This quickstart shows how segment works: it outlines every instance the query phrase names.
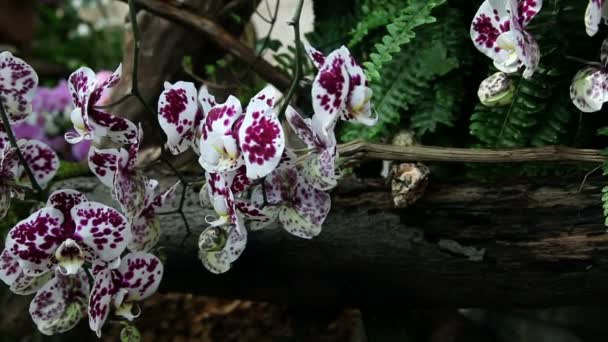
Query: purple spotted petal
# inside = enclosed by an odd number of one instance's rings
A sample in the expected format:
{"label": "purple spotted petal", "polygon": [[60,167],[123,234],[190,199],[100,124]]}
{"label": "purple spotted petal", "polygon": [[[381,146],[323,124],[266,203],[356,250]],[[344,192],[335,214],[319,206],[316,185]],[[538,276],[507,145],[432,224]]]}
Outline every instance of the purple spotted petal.
{"label": "purple spotted petal", "polygon": [[51,280],[54,272],[50,271],[37,275],[29,275],[22,271],[20,272],[18,276],[10,286],[9,289],[12,293],[19,295],[29,295],[33,294],[37,292],[46,284]]}
{"label": "purple spotted petal", "polygon": [[253,179],[258,179],[265,176],[274,170],[280,161],[285,145],[285,139],[283,130],[280,122],[273,110],[274,102],[274,97],[270,96],[268,91],[263,90],[252,99],[249,104],[242,124],[238,133],[240,147],[245,161],[247,173],[247,177]]}
{"label": "purple spotted petal", "polygon": [[39,290],[30,305],[29,310],[31,316],[39,331],[46,335],[52,335],[65,332],[75,327],[84,316],[90,289],[87,276],[82,269],[76,276],[67,276],[63,275],[59,272],[55,272],[55,277]]}
{"label": "purple spotted petal", "polygon": [[19,260],[19,265],[23,268],[25,272],[31,275],[38,273],[43,273],[50,269],[54,252],[59,245],[63,242],[63,237],[62,224],[64,220],[62,213],[58,210],[53,208],[42,208],[19,223],[9,231],[6,243],[6,249]]}
{"label": "purple spotted petal", "polygon": [[586,10],[585,15],[585,23],[586,33],[590,36],[594,36],[598,31],[599,26],[602,16],[603,8],[604,4],[604,0],[589,0]]}
{"label": "purple spotted petal", "polygon": [[140,252],[134,252],[126,255],[122,260],[120,265],[116,271],[122,275],[120,287],[127,290],[127,294],[124,301],[139,301],[147,298],[156,292],[162,278],[163,272],[163,266],[159,259],[150,253]]}
{"label": "purple spotted petal", "polygon": [[116,143],[127,145],[136,143],[137,141],[138,130],[136,125],[132,122],[126,119],[115,116],[93,108],[89,108],[88,114],[90,125],[93,131],[93,135],[98,138],[105,137]]}
{"label": "purple spotted petal", "polygon": [[[237,209],[246,219],[260,223],[270,223],[275,217],[271,214],[270,214],[264,210],[259,208],[255,205],[244,200],[239,199],[235,199],[235,205]],[[258,223],[258,229],[261,227]]]}
{"label": "purple spotted petal", "polygon": [[248,178],[246,174],[246,169],[245,165],[243,165],[234,171],[229,173],[224,176],[226,178],[227,182],[230,186],[230,190],[236,195],[240,194],[248,188],[252,184],[251,179]]}
{"label": "purple spotted petal", "polygon": [[128,152],[123,149],[118,150],[114,149],[106,149],[100,150],[94,147],[89,150],[88,162],[90,170],[97,176],[101,183],[112,189],[114,182],[114,175],[116,172],[119,159],[126,160],[128,159]]}
{"label": "purple spotted petal", "polygon": [[607,38],[603,40],[600,51],[600,60],[604,68],[608,68],[608,38]]}
{"label": "purple spotted petal", "polygon": [[217,274],[226,273],[231,267],[233,262],[237,260],[243,252],[246,246],[247,240],[247,231],[245,230],[241,233],[237,232],[237,229],[231,226],[222,227],[228,236],[224,247],[218,251],[211,251],[199,250],[199,256],[205,268],[211,272]]}
{"label": "purple spotted petal", "polygon": [[507,1],[503,0],[494,0],[496,1],[485,0],[482,4],[475,15],[470,30],[471,37],[476,48],[487,56],[494,60],[506,60],[508,52],[498,46],[497,40],[501,33],[506,32],[510,30],[510,17],[507,11]]}
{"label": "purple spotted petal", "polygon": [[[521,17],[511,16],[511,28],[512,36],[515,40],[515,47],[518,58],[525,67],[523,74],[523,78],[530,78],[538,66],[540,58],[540,53],[538,44],[532,35],[525,31],[523,26]],[[542,0],[525,0],[518,2],[515,0],[510,0],[511,12],[518,11],[518,8],[527,4],[531,7],[531,3],[542,3]],[[533,12],[534,8],[529,10]]]}
{"label": "purple spotted petal", "polygon": [[297,136],[309,147],[316,147],[317,143],[312,128],[310,119],[306,119],[302,118],[300,114],[292,107],[288,105],[286,112],[285,112],[287,120],[290,126]]}
{"label": "purple spotted petal", "polygon": [[90,294],[88,310],[89,324],[90,329],[96,333],[98,337],[101,337],[101,330],[110,312],[110,305],[112,296],[117,290],[112,281],[112,271],[108,268],[103,268],[96,273],[93,287]]}
{"label": "purple spotted petal", "polygon": [[326,59],[325,55],[311,46],[307,44],[305,44],[305,48],[308,55],[310,59],[313,63],[317,69],[321,69],[322,67],[325,63]]}
{"label": "purple spotted petal", "polygon": [[203,114],[203,118],[207,116],[207,115],[213,107],[217,105],[216,101],[214,96],[209,93],[206,85],[202,85],[198,93],[198,102]]}
{"label": "purple spotted petal", "polygon": [[0,54],[0,103],[3,104],[11,123],[14,124],[21,122],[27,118],[32,111],[32,102],[38,83],[38,77],[34,70],[26,63],[22,60],[5,51]]}
{"label": "purple spotted petal", "polygon": [[18,277],[22,273],[22,269],[19,265],[18,259],[11,254],[7,248],[0,254],[0,278],[6,285],[11,286]]}
{"label": "purple spotted petal", "polygon": [[509,0],[518,4],[516,10],[517,16],[519,23],[522,27],[526,27],[529,22],[539,13],[542,7],[543,0]]}
{"label": "purple spotted petal", "polygon": [[323,191],[327,191],[337,186],[337,182],[339,177],[336,173],[336,163],[337,155],[335,149],[327,149],[323,150],[319,153],[312,154],[305,159],[301,172],[302,176],[315,188]]}
{"label": "purple spotted petal", "polygon": [[231,134],[233,126],[237,119],[242,116],[242,108],[239,100],[233,96],[229,96],[227,100],[224,104],[219,104],[209,110],[209,111],[205,117],[202,132],[202,140],[206,140],[209,133],[214,132],[222,135]]}
{"label": "purple spotted petal", "polygon": [[570,89],[570,96],[575,106],[583,112],[595,112],[601,110],[602,104],[608,100],[608,74],[603,71],[603,70],[592,67],[588,67],[578,72],[574,77]]}
{"label": "purple spotted petal", "polygon": [[3,150],[0,151],[0,177],[6,177],[13,178],[15,174],[14,175],[15,168],[19,165],[19,160],[16,153],[16,149],[14,149],[9,146],[5,146]]}
{"label": "purple spotted petal", "polygon": [[[89,107],[96,105],[101,104],[100,101],[102,98],[105,90],[109,89],[117,85],[121,78],[122,72],[122,65],[119,65],[117,69],[111,75],[101,82],[97,83],[94,90],[91,93],[89,100]],[[93,76],[97,79],[97,75]]]}
{"label": "purple spotted petal", "polygon": [[[36,140],[20,140],[18,144],[21,151],[38,184],[44,188],[50,182],[57,172],[59,168],[59,159],[55,151],[44,143]],[[18,167],[17,177],[21,178],[26,176],[22,167]]]}
{"label": "purple spotted petal", "polygon": [[68,86],[71,94],[74,107],[79,108],[86,108],[88,104],[88,100],[90,95],[93,91],[96,85],[96,77],[94,71],[86,67],[82,67],[77,70],[71,74],[68,80]]}
{"label": "purple spotted petal", "polygon": [[315,114],[319,119],[326,130],[332,130],[336,123],[347,101],[349,85],[349,78],[346,66],[347,61],[338,49],[327,57],[325,63],[320,69],[313,83],[312,92],[313,109]]}
{"label": "purple spotted petal", "polygon": [[182,182],[178,181],[170,188],[156,196],[153,202],[152,201],[152,206],[155,211],[161,208],[168,202],[172,201],[174,197],[175,193],[177,189],[181,183]]}
{"label": "purple spotted petal", "polygon": [[133,170],[136,168],[137,160],[139,149],[143,141],[143,129],[141,123],[138,126],[138,133],[136,138],[135,143],[129,146],[128,153],[128,159],[123,161],[118,164],[125,165],[126,170]]}
{"label": "purple spotted petal", "polygon": [[132,238],[128,245],[128,250],[134,252],[151,250],[155,246],[156,246],[160,238],[161,232],[160,227],[160,223],[156,217],[139,216],[131,225]]}
{"label": "purple spotted petal", "polygon": [[140,171],[131,172],[127,172],[124,170],[118,170],[115,175],[112,193],[114,197],[120,205],[122,210],[130,221],[139,216],[146,206],[146,198],[149,181],[147,177]]}
{"label": "purple spotted petal", "polygon": [[197,92],[193,83],[180,81],[172,85],[166,85],[164,90],[159,97],[158,108],[158,113],[159,124],[167,136],[167,146],[172,154],[178,154],[187,150],[194,142],[195,136],[195,132],[198,128],[195,122],[198,110],[197,97]]}
{"label": "purple spotted petal", "polygon": [[[69,219],[73,221],[70,216],[71,210],[74,206],[84,202],[87,202],[88,200],[85,195],[75,190],[69,189],[65,189],[61,190],[57,190],[50,195],[46,205],[48,207],[52,207],[61,211],[63,215],[67,218],[66,223]],[[72,230],[70,234],[74,231]]]}
{"label": "purple spotted petal", "polygon": [[280,208],[279,213],[279,221],[285,230],[292,235],[302,238],[306,239],[310,239],[320,234],[321,230],[321,226],[314,224],[303,217],[294,209],[290,207],[285,206]]}
{"label": "purple spotted petal", "polygon": [[291,215],[286,215],[288,212],[280,212],[279,219],[283,224],[284,228],[289,232],[294,235],[305,238],[312,238],[320,233],[321,227],[327,216],[330,210],[331,204],[331,200],[329,194],[315,188],[306,181],[303,177],[299,177],[293,200],[293,207],[301,220]]}
{"label": "purple spotted petal", "polygon": [[119,257],[126,248],[127,244],[131,237],[131,233],[126,219],[121,213],[114,209],[103,204],[92,202],[86,202],[77,205],[71,209],[71,214],[76,224],[75,238],[84,245],[89,247],[92,252],[103,261],[109,262]]}

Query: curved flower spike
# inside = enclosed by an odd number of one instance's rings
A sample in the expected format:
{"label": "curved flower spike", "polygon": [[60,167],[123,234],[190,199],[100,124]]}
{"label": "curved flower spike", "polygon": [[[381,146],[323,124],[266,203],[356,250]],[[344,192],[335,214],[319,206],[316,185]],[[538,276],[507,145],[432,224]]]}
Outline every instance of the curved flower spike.
{"label": "curved flower spike", "polygon": [[[265,181],[265,187],[268,204],[278,208],[278,219],[286,231],[293,235],[303,238],[309,239],[318,235],[321,231],[322,225],[329,212],[331,204],[330,196],[326,192],[318,190],[309,183],[305,178],[300,175],[294,165],[293,156],[288,156],[284,161]],[[256,191],[262,191],[259,186]]]}
{"label": "curved flower spike", "polygon": [[372,90],[368,86],[368,82],[362,68],[356,61],[344,45],[326,57],[312,47],[306,47],[310,58],[319,70],[312,87],[313,107],[315,114],[326,131],[332,131],[339,117],[346,121],[356,122],[370,126],[375,124],[379,118],[372,116],[371,104]]}
{"label": "curved flower spike", "polygon": [[39,290],[30,305],[29,310],[31,316],[33,320],[40,332],[46,335],[52,335],[65,332],[75,327],[78,323],[86,314],[87,301],[89,296],[90,289],[87,276],[82,268],[75,275],[71,276],[65,275],[58,271],[55,272],[55,277]]}
{"label": "curved flower spike", "polygon": [[[29,116],[32,111],[32,101],[34,97],[38,83],[38,77],[33,68],[22,60],[13,56],[9,51],[0,53],[0,104],[3,105],[11,124],[16,124],[22,122]],[[0,124],[0,131],[3,130],[1,122]]]}
{"label": "curved flower spike", "polygon": [[117,143],[124,144],[131,144],[136,142],[137,136],[137,128],[134,123],[126,119],[109,114],[95,107],[100,101],[105,90],[109,89],[115,86],[121,78],[122,69],[120,65],[115,72],[108,78],[102,82],[98,82],[96,75],[90,68],[82,67],[71,74],[68,81],[69,88],[71,93],[74,106],[75,107],[71,114],[71,120],[74,126],[75,132],[69,132],[65,134],[65,138],[69,143],[74,144],[84,140],[93,140],[98,143],[102,137],[106,137]]}
{"label": "curved flower spike", "polygon": [[504,72],[509,73],[515,72],[522,66],[526,66],[523,75],[526,79],[531,77],[538,65],[540,54],[537,42],[525,29],[528,24],[540,10],[542,6],[542,0],[487,0],[482,3],[475,16],[470,29],[471,37],[477,49],[493,60],[495,67]]}
{"label": "curved flower spike", "polygon": [[305,142],[307,146],[314,150],[307,157],[304,162],[304,166],[302,170],[302,176],[314,187],[320,190],[325,191],[332,189],[337,185],[338,176],[336,173],[335,164],[338,157],[335,135],[333,131],[325,131],[319,122],[317,116],[312,119],[303,119],[290,105],[286,112],[286,117],[290,125],[296,134]]}
{"label": "curved flower spike", "polygon": [[158,114],[159,124],[167,136],[167,147],[172,154],[176,155],[185,151],[191,146],[196,146],[196,142],[195,137],[203,114],[199,110],[197,102],[197,92],[193,83],[180,81],[173,84],[165,83],[165,90],[160,94],[158,105]]}
{"label": "curved flower spike", "polygon": [[575,106],[583,112],[594,112],[599,111],[602,107],[603,103],[608,101],[608,38],[603,41],[601,49],[600,58],[603,67],[587,67],[579,71],[574,77],[570,89],[570,96]]}
{"label": "curved flower spike", "polygon": [[146,299],[156,292],[163,276],[163,266],[159,259],[152,254],[141,252],[127,254],[116,269],[111,269],[103,264],[95,264],[93,268],[94,282],[89,301],[89,327],[100,337],[102,328],[111,310],[117,315],[124,317],[129,320],[133,320],[139,314],[133,315],[132,310],[136,302]]}
{"label": "curved flower spike", "polygon": [[247,241],[247,232],[238,233],[234,226],[224,226],[222,227],[210,227],[201,233],[199,240],[199,257],[205,268],[211,272],[217,274],[226,273],[231,267],[233,262],[238,259],[245,249]]}
{"label": "curved flower spike", "polygon": [[605,23],[608,22],[608,5],[602,0],[589,0],[586,10],[585,15],[585,23],[586,33],[590,36],[594,36],[598,31],[600,22],[603,17]]}
{"label": "curved flower spike", "polygon": [[9,231],[6,243],[6,248],[16,259],[26,275],[39,275],[58,265],[61,272],[65,274],[76,274],[85,260],[92,262],[99,259],[106,262],[110,262],[116,260],[126,248],[127,244],[131,237],[125,217],[114,209],[99,203],[88,202],[82,193],[72,190],[59,190],[50,195],[47,206],[37,211],[19,223]]}

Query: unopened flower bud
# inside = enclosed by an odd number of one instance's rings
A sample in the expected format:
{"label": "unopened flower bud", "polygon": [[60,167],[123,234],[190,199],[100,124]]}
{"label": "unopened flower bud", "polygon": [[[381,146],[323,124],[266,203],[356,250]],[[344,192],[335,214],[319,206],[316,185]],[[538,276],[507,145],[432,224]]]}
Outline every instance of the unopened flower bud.
{"label": "unopened flower bud", "polygon": [[482,104],[490,107],[507,105],[511,103],[514,93],[515,88],[511,80],[505,72],[498,72],[483,80],[481,83],[478,90],[478,96]]}

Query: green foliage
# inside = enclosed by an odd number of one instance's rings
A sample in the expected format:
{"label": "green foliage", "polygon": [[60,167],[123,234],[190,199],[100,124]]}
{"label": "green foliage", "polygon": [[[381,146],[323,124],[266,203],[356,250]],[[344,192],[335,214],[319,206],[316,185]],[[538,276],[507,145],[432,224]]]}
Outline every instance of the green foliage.
{"label": "green foliage", "polygon": [[370,61],[364,63],[367,75],[371,80],[379,80],[381,77],[380,72],[385,64],[391,61],[395,55],[401,51],[401,46],[410,42],[416,35],[413,30],[422,25],[432,23],[436,21],[435,17],[431,16],[431,11],[436,7],[444,3],[445,0],[424,1],[420,0],[411,0],[400,12],[398,16],[386,27],[388,34],[383,37],[381,41],[374,46],[375,52],[370,54]]}
{"label": "green foliage", "polygon": [[78,162],[61,161],[59,169],[54,179],[56,181],[70,178],[86,176],[92,175],[87,164]]}
{"label": "green foliage", "polygon": [[351,33],[352,37],[348,45],[353,46],[362,42],[368,35],[369,31],[381,28],[391,23],[395,16],[403,6],[403,0],[366,0],[361,7],[362,17],[355,28]]}
{"label": "green foliage", "polygon": [[464,87],[462,75],[454,73],[461,67],[469,64],[467,49],[462,47],[463,38],[468,35],[464,28],[462,15],[456,9],[444,8],[438,13],[439,21],[426,26],[417,33],[418,38],[403,47],[401,51],[387,64],[381,78],[371,83],[374,94],[373,98],[374,110],[379,114],[379,123],[372,127],[363,127],[359,125],[346,125],[342,132],[341,139],[347,141],[357,139],[376,140],[389,136],[403,124],[410,115],[411,126],[420,136],[436,130],[438,124],[451,126],[461,103]]}

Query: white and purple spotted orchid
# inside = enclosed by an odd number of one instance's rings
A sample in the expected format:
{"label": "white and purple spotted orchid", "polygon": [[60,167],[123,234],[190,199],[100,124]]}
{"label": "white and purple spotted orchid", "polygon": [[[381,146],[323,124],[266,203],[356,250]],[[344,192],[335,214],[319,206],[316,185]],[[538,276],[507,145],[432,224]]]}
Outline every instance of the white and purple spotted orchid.
{"label": "white and purple spotted orchid", "polygon": [[112,196],[117,200],[128,219],[131,222],[138,217],[147,205],[146,203],[153,195],[154,191],[158,184],[155,180],[151,180],[146,177],[142,171],[136,168],[137,158],[139,147],[143,139],[143,131],[140,126],[135,142],[130,146],[128,150],[122,149],[104,149],[90,148],[88,160],[90,170],[95,174],[102,183],[112,189]]}
{"label": "white and purple spotted orchid", "polygon": [[[38,83],[38,77],[33,68],[22,60],[14,56],[8,51],[0,53],[0,104],[5,110],[11,124],[17,124],[25,121],[32,111],[32,103]],[[0,121],[0,149],[4,148],[7,140],[3,125]]]}
{"label": "white and purple spotted orchid", "polygon": [[75,110],[71,112],[71,120],[74,126],[75,132],[66,132],[65,137],[66,141],[73,144],[86,140],[92,140],[98,143],[104,136],[119,144],[131,144],[136,142],[137,138],[137,127],[129,120],[112,115],[94,106],[102,104],[100,102],[105,91],[115,86],[119,81],[121,76],[122,70],[120,65],[113,74],[102,82],[98,82],[96,75],[91,69],[84,67],[80,68],[70,75],[68,82]]}
{"label": "white and purple spotted orchid", "polygon": [[123,215],[114,209],[99,203],[88,201],[84,195],[74,190],[59,190],[51,194],[45,207],[39,210],[20,222],[9,231],[5,246],[6,250],[17,259],[18,264],[26,275],[37,275],[47,272],[57,265],[63,274],[76,274],[85,261],[92,262],[98,260],[110,263],[115,263],[120,260],[121,253],[125,250],[130,239],[131,235],[126,219]]}
{"label": "white and purple spotted orchid", "polygon": [[608,38],[603,41],[601,48],[600,55],[601,67],[589,66],[579,71],[574,77],[570,89],[570,96],[575,106],[583,112],[594,112],[599,111],[602,107],[603,103],[608,101]]}
{"label": "white and purple spotted orchid", "polygon": [[312,150],[304,161],[304,165],[301,171],[303,176],[311,185],[320,190],[326,191],[336,187],[338,178],[336,174],[336,160],[338,156],[336,145],[336,139],[333,131],[325,131],[321,123],[316,116],[311,119],[303,119],[290,105],[286,111],[286,117],[292,129],[301,140]]}
{"label": "white and purple spotted orchid", "polygon": [[158,105],[158,112],[159,124],[167,136],[167,146],[170,152],[175,155],[183,152],[191,147],[198,155],[199,151],[199,141],[202,134],[201,122],[212,107],[216,105],[215,98],[209,94],[206,87],[202,86],[197,95],[196,89],[192,83],[179,81],[174,84],[165,83],[165,90],[160,94]]}
{"label": "white and purple spotted orchid", "polygon": [[199,241],[199,258],[206,269],[213,273],[218,274],[224,273],[230,270],[232,263],[236,261],[242,254],[245,249],[247,241],[247,232],[245,229],[241,234],[236,230],[235,226],[224,226],[220,227],[209,227],[200,234]]}
{"label": "white and purple spotted orchid", "polygon": [[41,288],[38,291],[31,303],[29,309],[30,314],[39,331],[46,335],[52,335],[65,332],[75,327],[86,314],[87,305],[90,289],[88,278],[84,270],[80,269],[75,275],[64,275],[59,270],[55,271],[54,278],[49,281]]}
{"label": "white and purple spotted orchid", "polygon": [[270,208],[275,207],[274,213],[285,230],[291,234],[303,238],[310,239],[318,235],[321,231],[321,227],[329,212],[331,205],[331,199],[329,194],[314,187],[299,173],[295,166],[295,157],[292,153],[286,152],[280,165],[265,180],[264,188],[260,186],[256,188],[253,197],[259,207],[265,190],[267,203]]}
{"label": "white and purple spotted orchid", "polygon": [[535,39],[525,28],[542,7],[542,0],[485,0],[478,10],[473,20],[470,31],[473,42],[477,49],[493,60],[496,68],[507,73],[514,73],[524,66],[523,77],[528,78],[532,76],[538,65],[540,57],[539,47]]}
{"label": "white and purple spotted orchid", "polygon": [[359,123],[370,126],[374,125],[377,121],[378,117],[372,117],[371,99],[373,91],[369,87],[364,71],[350,53],[348,49],[343,46],[326,56],[312,47],[307,45],[306,49],[310,58],[319,71],[313,83],[312,92],[313,109],[325,131],[332,131],[338,119]]}
{"label": "white and purple spotted orchid", "polygon": [[601,19],[603,18],[606,24],[608,21],[608,7],[607,3],[603,0],[589,0],[588,6],[587,6],[585,14],[585,23],[586,33],[590,36],[594,36],[598,32]]}
{"label": "white and purple spotted orchid", "polygon": [[53,275],[53,272],[44,272],[34,275],[27,275],[20,266],[18,260],[9,250],[5,249],[0,255],[0,278],[9,288],[11,292],[20,295],[29,295],[35,293],[50,280]]}
{"label": "white and purple spotted orchid", "polygon": [[153,248],[158,242],[160,238],[161,232],[160,224],[155,213],[167,203],[171,201],[180,182],[178,182],[167,190],[153,197],[148,195],[146,198],[144,208],[140,214],[134,219],[131,225],[132,238],[128,244],[128,248],[130,251],[137,252],[141,251],[146,252]]}
{"label": "white and purple spotted orchid", "polygon": [[200,154],[199,163],[209,173],[227,172],[235,170],[245,164],[247,178],[258,179],[267,175],[278,165],[285,146],[285,138],[281,124],[273,109],[274,103],[274,97],[268,87],[256,95],[251,100],[244,114],[239,100],[232,96],[223,104],[219,104],[211,108],[205,117],[201,128],[202,134],[200,141]]}
{"label": "white and purple spotted orchid", "polygon": [[[30,180],[26,178],[23,165],[19,163],[16,150],[7,145],[0,152],[0,219],[5,216],[10,206],[11,198],[23,198],[25,194],[17,185],[24,184]],[[59,167],[59,160],[54,150],[49,147],[45,144],[36,140],[21,140],[17,142],[19,149],[33,174],[36,181],[43,189],[55,175]]]}
{"label": "white and purple spotted orchid", "polygon": [[133,306],[139,301],[148,298],[157,291],[163,274],[163,266],[159,259],[152,254],[140,252],[126,254],[117,268],[113,269],[102,263],[93,265],[94,283],[90,296],[88,313],[89,317],[89,327],[100,337],[102,328],[108,316],[110,311],[129,320],[135,319],[139,314],[132,314]]}

